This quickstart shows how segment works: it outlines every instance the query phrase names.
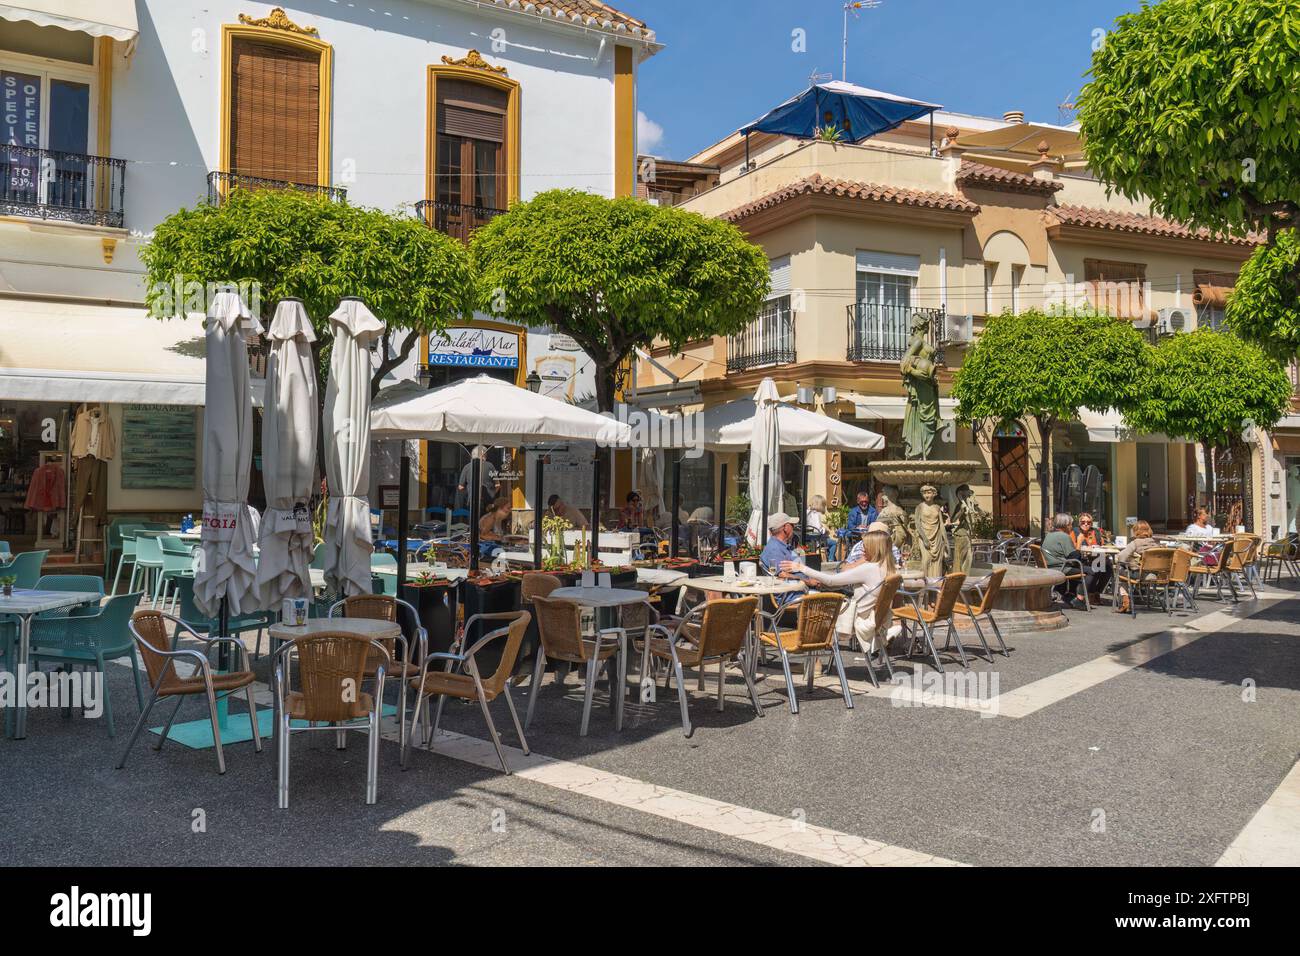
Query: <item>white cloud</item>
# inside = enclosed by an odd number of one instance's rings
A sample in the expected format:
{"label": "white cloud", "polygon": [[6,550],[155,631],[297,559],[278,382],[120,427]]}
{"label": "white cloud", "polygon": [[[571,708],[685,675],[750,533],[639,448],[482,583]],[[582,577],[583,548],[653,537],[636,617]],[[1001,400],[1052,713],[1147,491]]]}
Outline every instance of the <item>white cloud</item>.
{"label": "white cloud", "polygon": [[637,116],[637,129],[638,151],[645,154],[653,154],[663,142],[664,136],[664,130],[662,126],[650,119],[644,112],[638,111]]}

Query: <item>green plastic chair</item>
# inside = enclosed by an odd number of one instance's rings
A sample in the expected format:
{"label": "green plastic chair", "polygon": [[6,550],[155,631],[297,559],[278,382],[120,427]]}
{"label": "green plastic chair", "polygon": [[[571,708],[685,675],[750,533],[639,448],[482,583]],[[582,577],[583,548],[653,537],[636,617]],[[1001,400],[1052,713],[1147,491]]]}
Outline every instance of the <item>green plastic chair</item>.
{"label": "green plastic chair", "polygon": [[15,578],[14,587],[22,589],[29,589],[34,588],[41,577],[41,570],[45,559],[48,554],[48,550],[24,552],[16,555],[14,560],[7,565],[0,566],[0,576],[11,576]]}
{"label": "green plastic chair", "polygon": [[[203,636],[210,637],[218,634],[218,619],[214,617],[209,618],[198,608],[194,593],[194,578],[179,577],[175,579],[176,593],[179,600],[179,613],[177,617],[188,627]],[[228,630],[230,635],[236,635],[245,631],[256,630],[257,634],[255,649],[255,653],[259,653],[263,630],[272,623],[272,612],[253,612],[242,615],[229,617]],[[181,630],[178,624],[173,635],[173,641]]]}
{"label": "green plastic chair", "polygon": [[[170,598],[174,610],[178,602],[178,595],[172,590],[176,579],[181,577],[193,579],[194,573],[194,549],[179,538],[170,535],[159,537],[163,566],[159,578],[162,605],[165,606]],[[155,589],[154,606],[159,607],[159,589]]]}
{"label": "green plastic chair", "polygon": [[111,696],[107,691],[106,661],[126,655],[130,658],[138,705],[143,710],[144,698],[134,641],[129,629],[129,620],[144,592],[110,597],[95,614],[47,618],[38,617],[32,621],[31,656],[33,668],[45,663],[56,663],[70,670],[77,666],[93,665],[103,681],[103,704],[110,738],[115,736],[115,726],[112,713]]}
{"label": "green plastic chair", "polygon": [[[55,591],[76,591],[97,593],[102,601],[104,594],[104,578],[93,575],[71,575],[51,574],[41,576],[36,585],[36,590]],[[98,606],[79,606],[77,607],[57,609],[39,613],[37,618],[93,615],[98,612]]]}
{"label": "green plastic chair", "polygon": [[123,566],[129,562],[133,567],[132,575],[134,576],[134,566],[136,555],[136,546],[135,535],[137,531],[142,530],[144,526],[139,523],[130,523],[117,526],[117,532],[120,537],[121,545],[121,551],[113,582],[112,592],[116,594]]}
{"label": "green plastic chair", "polygon": [[162,549],[157,535],[145,534],[137,534],[135,540],[135,561],[128,590],[135,591],[137,571],[141,573],[140,585],[147,594],[150,590],[151,581],[156,595],[164,567]]}

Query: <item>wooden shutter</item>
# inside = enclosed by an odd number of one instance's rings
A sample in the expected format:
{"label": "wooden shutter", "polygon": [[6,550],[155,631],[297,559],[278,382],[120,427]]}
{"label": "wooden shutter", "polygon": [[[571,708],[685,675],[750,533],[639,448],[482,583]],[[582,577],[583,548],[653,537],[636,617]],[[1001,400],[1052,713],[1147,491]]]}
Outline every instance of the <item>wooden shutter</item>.
{"label": "wooden shutter", "polygon": [[1093,259],[1084,259],[1085,281],[1089,286],[1089,297],[1095,308],[1119,318],[1130,320],[1144,318],[1146,313],[1145,292],[1145,264]]}
{"label": "wooden shutter", "polygon": [[230,171],[238,175],[314,185],[319,181],[320,107],[320,53],[248,39],[235,39],[232,51],[232,101],[230,105]]}
{"label": "wooden shutter", "polygon": [[507,99],[505,91],[475,83],[453,80],[443,80],[438,82],[438,129],[441,134],[501,143],[505,141],[505,126]]}

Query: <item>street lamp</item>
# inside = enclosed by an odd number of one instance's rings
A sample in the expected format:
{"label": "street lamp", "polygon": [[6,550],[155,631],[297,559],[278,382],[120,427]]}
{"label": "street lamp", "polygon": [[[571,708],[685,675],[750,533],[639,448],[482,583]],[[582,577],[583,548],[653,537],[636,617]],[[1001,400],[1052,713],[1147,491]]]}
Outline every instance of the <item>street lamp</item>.
{"label": "street lamp", "polygon": [[534,393],[539,393],[542,383],[542,378],[535,369],[527,375],[526,382],[527,388]]}

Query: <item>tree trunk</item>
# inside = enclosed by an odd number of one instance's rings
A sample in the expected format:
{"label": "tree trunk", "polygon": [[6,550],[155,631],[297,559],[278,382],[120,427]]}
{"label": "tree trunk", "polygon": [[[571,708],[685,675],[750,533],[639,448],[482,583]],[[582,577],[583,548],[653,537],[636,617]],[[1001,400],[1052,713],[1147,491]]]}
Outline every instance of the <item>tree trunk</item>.
{"label": "tree trunk", "polygon": [[1202,443],[1203,456],[1205,471],[1205,497],[1204,506],[1210,511],[1212,521],[1217,494],[1217,476],[1215,466],[1215,446],[1208,441]]}
{"label": "tree trunk", "polygon": [[1052,505],[1052,461],[1051,454],[1053,421],[1039,417],[1036,421],[1040,436],[1040,460],[1038,468],[1038,474],[1040,486],[1040,536],[1045,536],[1051,527]]}
{"label": "tree trunk", "polygon": [[613,411],[615,402],[615,378],[614,373],[617,363],[608,363],[593,357],[597,407],[597,411]]}

